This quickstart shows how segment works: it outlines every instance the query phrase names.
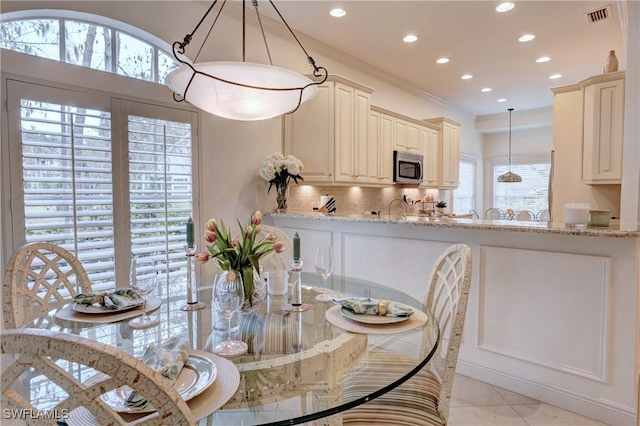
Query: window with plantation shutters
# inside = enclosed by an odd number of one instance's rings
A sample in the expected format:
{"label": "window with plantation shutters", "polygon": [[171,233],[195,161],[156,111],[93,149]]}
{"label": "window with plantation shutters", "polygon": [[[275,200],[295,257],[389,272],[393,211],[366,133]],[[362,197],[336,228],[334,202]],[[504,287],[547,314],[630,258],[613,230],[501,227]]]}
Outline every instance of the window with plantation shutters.
{"label": "window with plantation shutters", "polygon": [[160,271],[172,277],[184,276],[186,265],[184,253],[185,234],[185,224],[193,211],[192,180],[191,127],[189,123],[174,122],[165,120],[129,115],[128,120],[129,195],[131,234],[131,252],[133,256],[145,256],[155,258]]}
{"label": "window with plantation shutters", "polygon": [[511,171],[522,177],[522,182],[514,183],[505,183],[497,182],[497,178],[509,170],[508,164],[492,164],[493,175],[492,179],[493,185],[493,205],[490,207],[495,207],[505,211],[510,208],[515,212],[523,210],[527,210],[537,214],[539,211],[548,209],[548,192],[550,168],[550,160],[542,161],[520,162],[511,165]]}
{"label": "window with plantation shutters", "polygon": [[128,285],[129,260],[131,256],[153,257],[163,280],[182,279],[186,274],[184,248],[187,218],[193,215],[194,171],[192,163],[196,116],[193,112],[127,101],[79,91],[68,90],[7,79],[8,119],[8,142],[2,149],[9,154],[9,173],[2,176],[10,184],[11,204],[8,234],[8,254],[26,242],[48,241],[62,246],[78,257],[89,274],[93,288],[97,290]]}
{"label": "window with plantation shutters", "polygon": [[476,165],[475,161],[465,159],[461,159],[459,163],[459,187],[453,191],[453,212],[456,214],[464,214],[468,213],[472,210],[476,210],[475,199],[476,173]]}

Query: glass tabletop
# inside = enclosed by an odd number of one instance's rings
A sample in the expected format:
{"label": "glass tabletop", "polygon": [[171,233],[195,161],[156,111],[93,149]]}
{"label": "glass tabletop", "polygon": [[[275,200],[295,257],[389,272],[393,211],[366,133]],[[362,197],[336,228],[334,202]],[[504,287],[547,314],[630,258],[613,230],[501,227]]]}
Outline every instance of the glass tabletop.
{"label": "glass tabletop", "polygon": [[[330,277],[327,283],[328,290],[340,296],[351,297],[369,297],[404,304],[416,309],[410,323],[374,324],[362,323],[340,313],[340,307],[332,303],[317,302],[315,297],[324,291],[322,277],[303,272],[303,301],[311,306],[310,310],[299,313],[288,312],[282,309],[288,303],[287,296],[268,296],[253,313],[237,315],[232,322],[232,338],[245,341],[250,349],[246,354],[230,358],[240,372],[240,385],[233,397],[219,410],[199,420],[201,424],[232,425],[290,425],[322,419],[322,424],[341,424],[339,413],[386,392],[407,380],[428,362],[436,350],[439,332],[436,320],[418,301],[393,288],[393,283],[380,284],[341,276]],[[204,309],[188,312],[181,310],[186,300],[186,285],[183,278],[158,285],[156,296],[163,302],[155,313],[160,320],[157,326],[142,330],[130,328],[126,320],[115,323],[86,323],[57,318],[54,310],[38,320],[34,326],[76,334],[114,346],[141,358],[149,343],[157,343],[176,335],[188,338],[191,348],[211,352],[213,347],[227,337],[227,322],[218,320],[212,309],[212,288],[206,285],[198,290],[198,300],[207,304]],[[392,354],[402,358],[401,368],[394,368],[394,375],[386,371],[375,388],[367,396],[354,399],[343,393],[344,384],[357,381],[362,371],[375,374],[366,368],[368,358],[377,353]],[[26,388],[34,406],[44,408],[51,402],[54,386],[30,383]]]}

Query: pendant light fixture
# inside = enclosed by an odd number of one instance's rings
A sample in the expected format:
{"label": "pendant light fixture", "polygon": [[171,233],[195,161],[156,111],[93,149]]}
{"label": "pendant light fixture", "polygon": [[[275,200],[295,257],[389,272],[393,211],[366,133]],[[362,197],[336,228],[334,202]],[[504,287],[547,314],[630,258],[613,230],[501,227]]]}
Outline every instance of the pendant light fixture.
{"label": "pendant light fixture", "polygon": [[497,182],[514,183],[521,182],[522,180],[521,176],[515,173],[511,173],[511,143],[512,121],[512,114],[513,108],[508,108],[509,114],[509,153],[508,157],[509,171],[501,175],[497,178]]}
{"label": "pendant light fixture", "polygon": [[314,97],[317,92],[317,86],[327,80],[328,73],[326,68],[317,66],[311,56],[307,52],[271,0],[269,2],[304,53],[313,70],[313,77],[321,80],[316,82],[303,75],[287,69],[273,66],[260,15],[257,0],[251,1],[257,17],[268,58],[269,64],[263,64],[246,62],[246,13],[245,0],[242,1],[242,62],[223,61],[195,63],[221,13],[226,4],[226,0],[222,1],[208,33],[199,49],[193,62],[186,58],[185,50],[196,32],[219,1],[215,0],[190,34],[187,34],[182,42],[177,41],[173,43],[173,51],[175,58],[183,65],[166,76],[166,84],[173,92],[174,100],[178,102],[186,101],[207,112],[224,118],[249,121],[262,120],[293,112],[304,102]]}

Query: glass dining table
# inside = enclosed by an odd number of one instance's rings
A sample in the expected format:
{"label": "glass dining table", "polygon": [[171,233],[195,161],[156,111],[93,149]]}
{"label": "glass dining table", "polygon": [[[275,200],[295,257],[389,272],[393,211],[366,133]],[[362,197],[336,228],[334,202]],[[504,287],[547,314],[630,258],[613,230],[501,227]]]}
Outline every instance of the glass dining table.
{"label": "glass dining table", "polygon": [[[203,393],[187,401],[200,425],[291,425],[309,422],[313,424],[341,424],[341,412],[387,392],[407,380],[427,364],[438,348],[439,328],[436,320],[428,310],[423,310],[422,303],[393,288],[393,283],[380,284],[336,275],[327,280],[327,290],[341,297],[367,297],[401,303],[415,309],[409,321],[380,324],[356,321],[336,304],[316,301],[316,296],[325,291],[322,279],[316,274],[302,273],[303,302],[310,305],[310,309],[304,312],[290,312],[283,309],[288,302],[286,295],[269,295],[252,313],[239,315],[232,323],[231,336],[248,344],[248,353],[227,359],[238,369],[240,379],[234,392],[220,408],[211,411]],[[198,289],[198,300],[207,304],[203,310],[183,311],[187,293],[185,279],[178,278],[159,284],[155,297],[162,303],[154,313],[160,320],[156,326],[142,330],[129,327],[127,321],[113,322],[102,321],[86,323],[59,315],[62,309],[69,310],[69,306],[61,306],[40,318],[30,326],[76,334],[117,347],[140,358],[150,343],[158,343],[172,336],[182,336],[188,339],[191,348],[211,353],[216,344],[227,337],[227,322],[218,320],[212,309],[212,287],[204,286]],[[396,375],[382,374],[376,388],[371,388],[369,394],[352,399],[342,393],[346,382],[358,381],[359,371],[365,371],[368,357],[377,352],[395,353],[403,359],[402,368],[395,368]],[[56,386],[38,383],[24,384],[35,407],[50,405]],[[216,387],[219,378],[210,385]]]}

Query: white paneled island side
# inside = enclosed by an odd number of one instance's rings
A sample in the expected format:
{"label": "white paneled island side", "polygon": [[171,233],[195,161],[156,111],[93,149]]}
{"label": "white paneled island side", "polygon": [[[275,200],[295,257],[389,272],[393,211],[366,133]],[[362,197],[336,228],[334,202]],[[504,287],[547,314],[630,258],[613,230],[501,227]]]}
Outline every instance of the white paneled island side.
{"label": "white paneled island side", "polygon": [[573,411],[612,425],[636,425],[637,412],[638,260],[638,225],[613,226],[606,228],[567,228],[564,224],[462,219],[441,219],[360,215],[340,216],[292,212],[268,214],[266,220],[292,235],[297,231],[301,237],[301,253],[305,270],[314,272],[315,248],[321,245],[333,245],[336,262],[335,273],[374,281],[397,288],[422,301],[425,292],[428,274],[437,257],[449,244],[461,242],[472,247],[473,271],[470,297],[457,372]]}

